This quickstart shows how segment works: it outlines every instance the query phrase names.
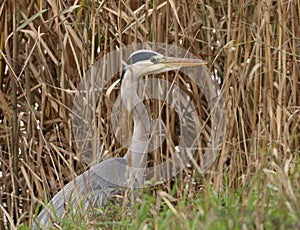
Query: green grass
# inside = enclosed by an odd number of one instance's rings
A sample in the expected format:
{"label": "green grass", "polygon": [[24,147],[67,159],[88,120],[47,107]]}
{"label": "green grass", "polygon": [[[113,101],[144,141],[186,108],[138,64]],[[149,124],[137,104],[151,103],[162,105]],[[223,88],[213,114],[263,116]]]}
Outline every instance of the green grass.
{"label": "green grass", "polygon": [[[280,181],[280,172],[274,173],[273,178],[276,183],[271,185],[263,169],[255,173],[244,188],[229,188],[228,179],[221,191],[216,191],[208,183],[205,190],[199,190],[186,187],[182,200],[175,197],[177,186],[176,181],[171,192],[167,193],[160,189],[146,189],[138,198],[134,204],[126,203],[109,202],[106,206],[92,210],[84,214],[74,211],[68,214],[57,222],[62,229],[173,229],[225,229],[296,229],[300,227],[299,214],[299,203],[294,203],[288,191]],[[298,186],[297,190],[293,191],[299,199],[300,190]],[[294,178],[291,183],[298,183],[297,178],[293,175],[289,178]],[[19,229],[28,229],[21,226]]]}

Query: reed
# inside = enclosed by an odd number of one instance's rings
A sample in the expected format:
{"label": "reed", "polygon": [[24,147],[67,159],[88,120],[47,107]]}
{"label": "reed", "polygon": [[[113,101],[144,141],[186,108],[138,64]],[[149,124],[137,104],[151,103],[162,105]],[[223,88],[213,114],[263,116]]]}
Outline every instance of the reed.
{"label": "reed", "polygon": [[[276,221],[270,213],[278,216],[279,221],[289,220],[294,223],[293,215],[299,214],[300,204],[299,170],[300,138],[300,56],[300,10],[299,1],[265,1],[261,0],[195,1],[172,0],[136,1],[82,1],[5,0],[0,3],[0,199],[0,229],[30,226],[39,203],[43,204],[50,199],[66,184],[88,168],[74,141],[71,118],[72,100],[79,84],[89,67],[105,54],[119,47],[147,41],[160,42],[181,46],[208,62],[211,73],[222,80],[220,84],[226,106],[226,134],[220,155],[207,173],[199,175],[196,167],[189,167],[179,174],[175,180],[145,191],[145,195],[132,212],[124,204],[114,220],[115,210],[109,206],[105,217],[97,215],[92,221],[86,217],[81,218],[87,229],[97,224],[97,218],[108,220],[101,227],[116,227],[134,228],[131,222],[138,226],[159,229],[168,226],[190,228],[221,226],[223,222],[219,221],[222,215],[228,219],[225,224],[230,228],[249,224],[259,229],[269,226],[276,226]],[[105,89],[105,94],[99,99],[98,124],[101,141],[106,151],[103,158],[123,155],[125,151],[111,131],[112,106],[121,91],[118,83],[112,90],[110,86],[120,77],[116,75]],[[149,165],[155,165],[169,157],[178,137],[178,118],[176,112],[160,101],[150,100],[145,102],[154,116],[160,116],[165,122],[170,137],[149,161]],[[171,72],[165,77],[190,93],[202,123],[206,122],[210,109],[200,90],[182,74],[177,75]],[[210,127],[209,121],[201,140],[203,149],[209,139]],[[271,203],[280,198],[279,204],[286,218],[280,215]],[[123,128],[125,133],[130,134],[132,127],[131,119],[128,115],[129,124]],[[194,156],[195,162],[200,163],[201,150]],[[75,217],[65,226],[74,226],[77,221]],[[235,213],[234,206],[238,207],[239,212]],[[219,211],[228,206],[228,211]],[[270,208],[266,213],[264,207]],[[184,87],[192,85],[189,89]]]}

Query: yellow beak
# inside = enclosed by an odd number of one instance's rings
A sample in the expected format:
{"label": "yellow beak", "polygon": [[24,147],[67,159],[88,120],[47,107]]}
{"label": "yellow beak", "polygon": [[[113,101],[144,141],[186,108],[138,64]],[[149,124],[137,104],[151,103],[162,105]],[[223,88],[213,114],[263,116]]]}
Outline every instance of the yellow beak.
{"label": "yellow beak", "polygon": [[170,68],[175,67],[191,67],[203,65],[207,64],[208,62],[203,60],[197,59],[179,58],[169,57],[165,57],[161,59],[160,63],[167,65],[165,66]]}

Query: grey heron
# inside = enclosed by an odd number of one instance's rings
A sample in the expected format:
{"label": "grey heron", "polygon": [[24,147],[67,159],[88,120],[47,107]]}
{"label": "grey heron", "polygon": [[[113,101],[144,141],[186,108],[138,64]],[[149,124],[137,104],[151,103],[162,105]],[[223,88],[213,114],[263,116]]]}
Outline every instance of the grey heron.
{"label": "grey heron", "polygon": [[[147,162],[148,147],[150,134],[150,123],[147,110],[137,93],[138,83],[139,78],[148,74],[156,74],[168,71],[180,69],[182,67],[190,67],[202,65],[207,62],[197,59],[188,59],[163,56],[159,53],[149,50],[139,50],[134,52],[130,55],[126,66],[123,70],[121,78],[121,99],[126,110],[132,114],[134,125],[132,140],[125,157],[112,158],[101,162],[80,175],[74,180],[65,185],[63,189],[56,194],[50,202],[51,205],[47,205],[40,213],[37,217],[36,221],[42,228],[50,228],[51,219],[64,216],[65,210],[65,203],[68,202],[74,208],[83,202],[84,210],[90,207],[97,207],[105,205],[106,201],[119,189],[124,188],[142,188],[143,184],[144,172]],[[38,227],[35,224],[33,228]]]}

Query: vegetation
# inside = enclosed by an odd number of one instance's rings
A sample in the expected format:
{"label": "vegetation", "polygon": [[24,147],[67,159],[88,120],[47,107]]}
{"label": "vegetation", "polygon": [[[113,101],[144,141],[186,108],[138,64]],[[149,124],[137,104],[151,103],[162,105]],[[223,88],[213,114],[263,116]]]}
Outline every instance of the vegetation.
{"label": "vegetation", "polygon": [[[0,3],[0,209],[0,229],[11,228],[29,229],[36,213],[66,184],[88,168],[74,141],[71,118],[72,99],[79,83],[90,66],[105,54],[119,47],[147,41],[175,44],[208,61],[209,70],[221,79],[220,85],[226,105],[226,133],[220,155],[207,173],[199,173],[195,164],[190,166],[169,182],[145,189],[136,202],[112,204],[84,213],[74,210],[68,213],[65,218],[56,224],[64,229],[128,229],[166,229],[295,229],[300,227],[300,187],[299,183],[300,171],[300,65],[300,7],[298,1],[229,0],[153,1],[80,1],[4,0]],[[119,94],[120,85],[116,82],[120,76],[115,76],[106,87],[104,96],[99,101],[102,112],[98,114],[102,133],[99,137],[105,149],[104,158],[122,156],[126,150],[117,142],[111,127],[112,106]],[[164,108],[170,116],[164,117],[169,133],[175,137],[178,124],[175,111]],[[197,87],[190,89],[199,114],[207,105]],[[184,75],[180,81],[170,72],[169,80],[175,80],[182,88],[186,87]],[[160,114],[155,102],[148,102],[152,114]],[[173,154],[165,145],[160,151],[164,157]],[[151,163],[158,164],[163,157],[154,157]],[[193,162],[200,163],[201,149]],[[209,121],[206,130],[209,134]]]}

